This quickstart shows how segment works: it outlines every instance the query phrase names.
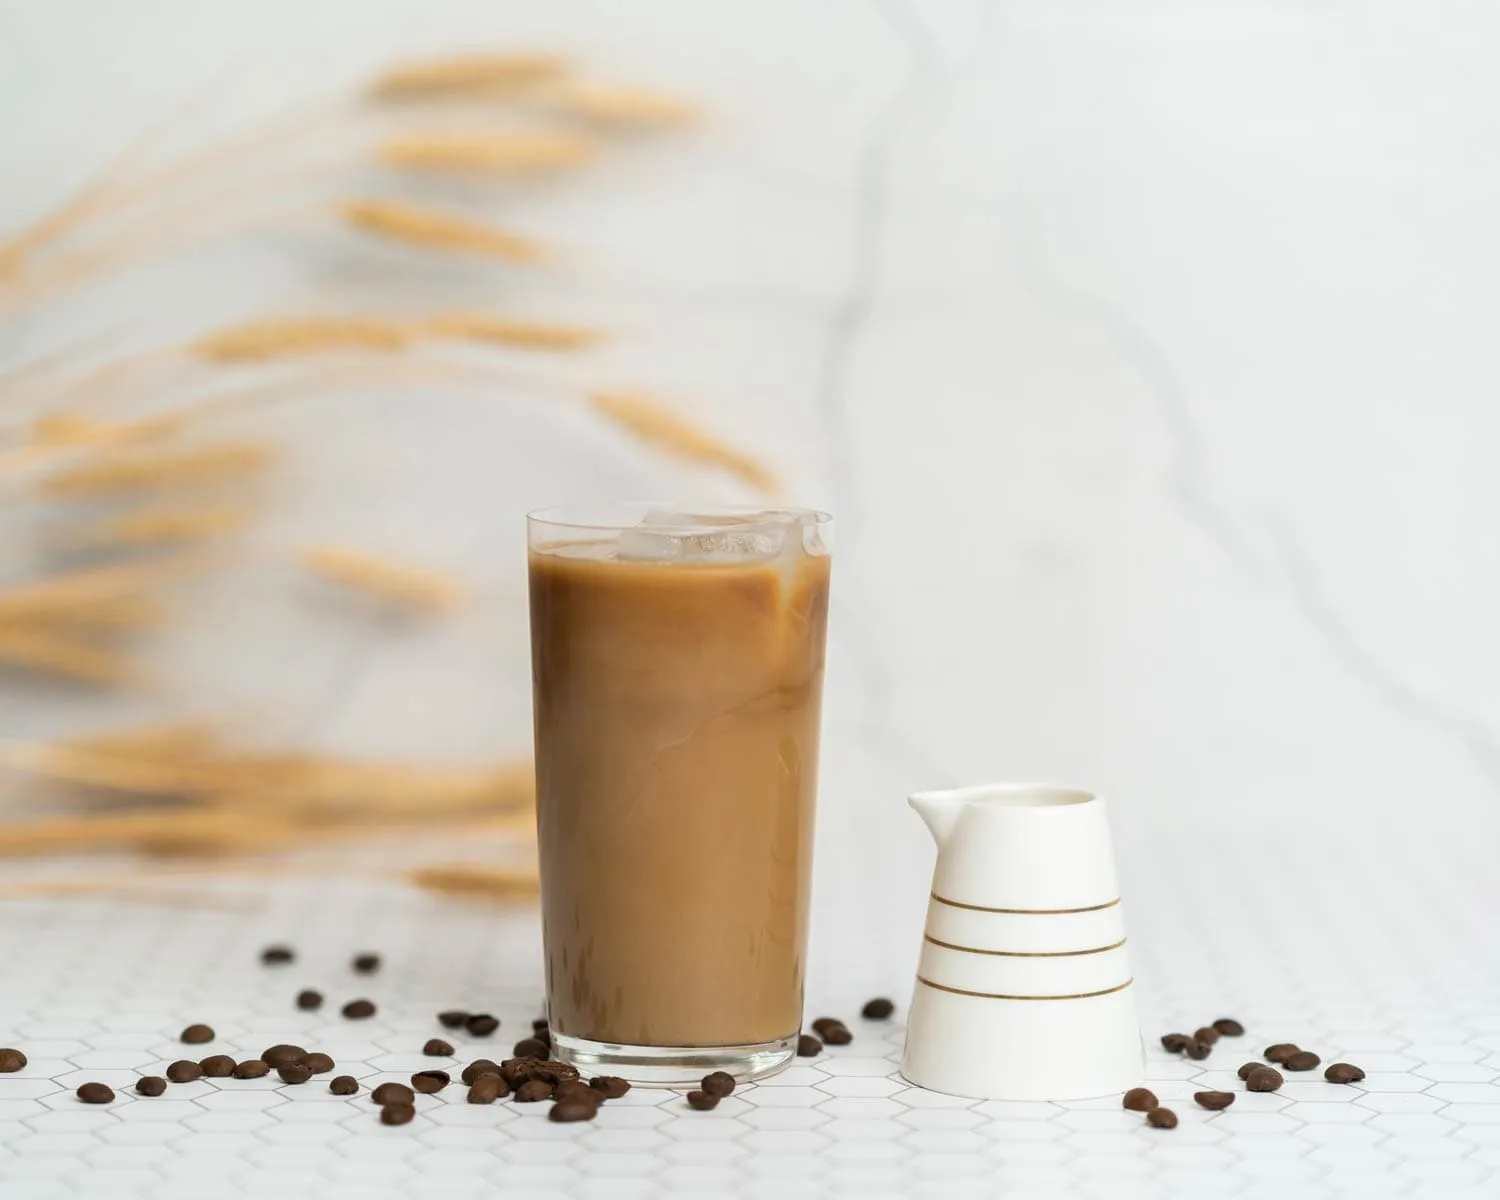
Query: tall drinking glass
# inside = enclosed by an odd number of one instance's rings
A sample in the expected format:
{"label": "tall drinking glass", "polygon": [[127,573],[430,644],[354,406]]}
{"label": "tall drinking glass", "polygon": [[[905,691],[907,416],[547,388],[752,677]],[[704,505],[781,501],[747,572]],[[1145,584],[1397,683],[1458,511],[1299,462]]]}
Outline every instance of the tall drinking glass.
{"label": "tall drinking glass", "polygon": [[618,1074],[638,1083],[684,1084],[716,1069],[747,1080],[777,1071],[793,1056],[801,1019],[830,565],[831,518],[811,510],[663,509],[642,504],[539,510],[528,521],[538,827],[548,1010],[555,1056],[589,1074]]}

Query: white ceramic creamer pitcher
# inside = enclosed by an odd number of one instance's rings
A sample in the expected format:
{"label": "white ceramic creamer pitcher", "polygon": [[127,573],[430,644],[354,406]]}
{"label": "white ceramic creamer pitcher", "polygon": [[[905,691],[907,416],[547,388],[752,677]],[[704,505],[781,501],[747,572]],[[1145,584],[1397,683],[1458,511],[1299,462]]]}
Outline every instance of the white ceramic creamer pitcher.
{"label": "white ceramic creamer pitcher", "polygon": [[966,1097],[1011,1100],[1063,1100],[1120,1093],[1141,1083],[1143,1055],[1111,841],[1103,799],[1087,791],[1047,784],[1001,784],[912,795],[910,801],[937,841],[938,853],[915,991],[910,1010],[902,1073],[913,1085]]}

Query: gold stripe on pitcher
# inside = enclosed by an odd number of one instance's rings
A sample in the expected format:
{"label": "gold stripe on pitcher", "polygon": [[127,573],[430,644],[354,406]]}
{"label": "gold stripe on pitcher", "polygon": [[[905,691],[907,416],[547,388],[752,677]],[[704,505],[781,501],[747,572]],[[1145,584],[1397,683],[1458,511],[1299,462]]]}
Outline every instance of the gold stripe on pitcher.
{"label": "gold stripe on pitcher", "polygon": [[939,940],[928,934],[924,934],[924,941],[935,946],[959,952],[982,955],[1025,958],[1052,958],[1082,956],[1106,952],[1120,948],[1126,944],[1125,937],[1110,945],[1076,950],[1050,951],[1023,951],[986,949],[964,946]]}
{"label": "gold stripe on pitcher", "polygon": [[1133,984],[1133,978],[1115,986],[1100,990],[1080,993],[1047,995],[990,993],[967,990],[937,983],[918,975],[917,982],[930,988],[952,994],[976,998],[1025,1001],[1055,1001],[1085,999],[1108,995],[1124,990]]}
{"label": "gold stripe on pitcher", "polygon": [[932,892],[931,899],[941,904],[959,909],[980,912],[1019,915],[1066,915],[1099,911],[1113,907],[1120,903],[1119,897],[1107,902],[1095,905],[1074,908],[1056,909],[1032,909],[998,908],[970,904],[949,899]]}

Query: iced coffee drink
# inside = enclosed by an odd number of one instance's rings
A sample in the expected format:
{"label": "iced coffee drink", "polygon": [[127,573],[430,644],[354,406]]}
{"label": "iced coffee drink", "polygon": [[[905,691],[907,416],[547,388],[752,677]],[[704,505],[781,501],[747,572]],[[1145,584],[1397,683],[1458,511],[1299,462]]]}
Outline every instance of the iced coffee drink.
{"label": "iced coffee drink", "polygon": [[584,1070],[658,1083],[696,1082],[705,1072],[722,1068],[744,1079],[776,1070],[792,1056],[801,1016],[830,561],[827,516],[803,510],[686,512],[614,507],[601,512],[549,509],[530,518],[530,581],[538,819],[548,1011],[556,1054]]}

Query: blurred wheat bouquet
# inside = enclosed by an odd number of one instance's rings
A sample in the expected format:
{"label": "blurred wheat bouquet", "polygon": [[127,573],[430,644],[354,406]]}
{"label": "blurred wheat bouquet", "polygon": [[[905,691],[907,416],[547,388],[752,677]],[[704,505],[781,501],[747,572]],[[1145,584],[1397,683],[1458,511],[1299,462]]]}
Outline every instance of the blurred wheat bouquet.
{"label": "blurred wheat bouquet", "polygon": [[[61,530],[66,557],[38,565],[0,551],[0,686],[18,695],[39,676],[94,690],[161,686],[139,640],[192,601],[182,582],[217,569],[259,517],[266,472],[284,456],[318,451],[242,432],[260,410],[369,386],[505,388],[521,378],[656,450],[733,476],[760,493],[776,489],[769,469],[668,406],[564,363],[580,358],[605,332],[513,305],[502,311],[403,308],[404,295],[385,295],[353,311],[273,313],[111,359],[71,353],[19,360],[0,370],[0,484],[5,506],[46,505]],[[444,181],[557,187],[606,152],[628,152],[631,133],[670,128],[693,116],[687,104],[651,90],[597,85],[554,56],[497,54],[398,64],[352,92],[174,154],[151,156],[135,146],[62,205],[0,242],[0,315],[12,319],[142,261],[229,238],[277,238],[312,169],[338,195],[298,217],[422,255],[483,259],[509,275],[506,296],[524,295],[525,272],[545,270],[552,247],[474,207],[452,203]],[[524,847],[507,865],[415,861],[400,873],[411,883],[445,893],[490,897],[530,896],[531,769],[526,761],[447,763],[347,759],[292,747],[260,748],[216,714],[184,710],[167,720],[40,740],[0,737],[1,856],[52,856],[99,850],[174,856],[183,872],[273,868],[271,855],[317,843],[367,841],[395,829],[497,830],[495,843]],[[418,620],[437,620],[475,598],[464,580],[353,546],[314,543],[284,549],[296,569]],[[51,806],[23,819],[5,797],[40,790]],[[80,887],[127,887],[139,874],[124,870]],[[366,184],[372,164],[396,186],[387,194]]]}

